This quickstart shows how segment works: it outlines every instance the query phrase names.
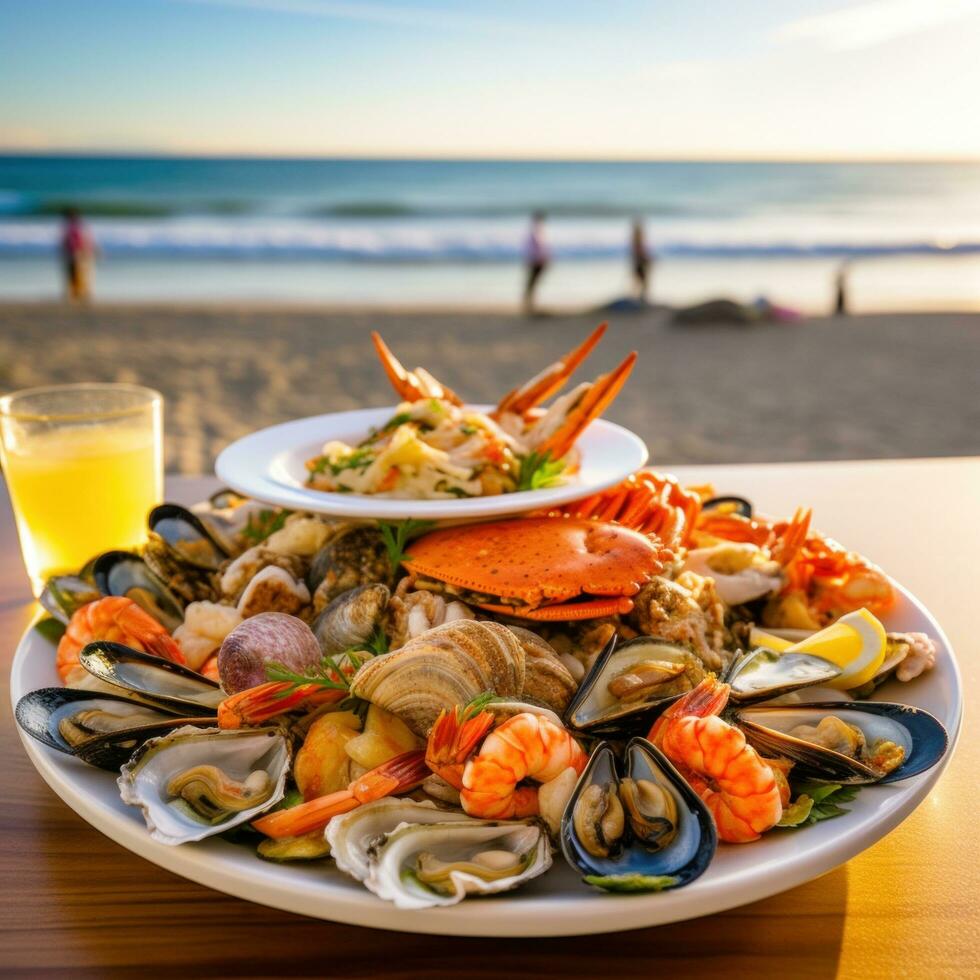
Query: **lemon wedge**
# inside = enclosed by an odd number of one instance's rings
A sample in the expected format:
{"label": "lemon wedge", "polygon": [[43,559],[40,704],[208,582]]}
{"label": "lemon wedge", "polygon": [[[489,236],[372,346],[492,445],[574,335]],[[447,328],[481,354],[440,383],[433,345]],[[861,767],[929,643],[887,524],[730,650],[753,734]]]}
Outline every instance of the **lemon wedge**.
{"label": "lemon wedge", "polygon": [[806,653],[821,657],[842,668],[842,673],[827,685],[836,689],[847,690],[861,687],[872,679],[884,660],[886,652],[886,632],[880,621],[865,608],[845,615],[829,626],[798,643],[784,648],[790,652]]}
{"label": "lemon wedge", "polygon": [[783,652],[788,649],[793,645],[792,641],[788,640],[767,632],[754,626],[750,633],[750,645],[753,649],[758,647],[762,647],[779,652]]}

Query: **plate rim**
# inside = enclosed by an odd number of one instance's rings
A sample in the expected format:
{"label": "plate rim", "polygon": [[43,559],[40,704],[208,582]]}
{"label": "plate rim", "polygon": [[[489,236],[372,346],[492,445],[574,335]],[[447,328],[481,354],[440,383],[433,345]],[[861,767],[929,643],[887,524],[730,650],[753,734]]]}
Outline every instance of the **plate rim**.
{"label": "plate rim", "polygon": [[[391,931],[453,936],[534,937],[604,934],[683,921],[734,909],[794,888],[838,868],[892,831],[924,801],[951,761],[962,730],[963,704],[962,677],[953,647],[938,621],[915,595],[893,580],[898,592],[928,622],[947,653],[945,668],[950,672],[953,697],[948,752],[934,768],[906,781],[866,790],[904,794],[901,802],[867,825],[802,851],[791,864],[781,864],[778,875],[766,875],[761,867],[736,896],[725,881],[693,883],[681,890],[654,895],[569,894],[560,898],[515,893],[515,898],[496,898],[492,906],[479,902],[464,902],[453,907],[423,910],[400,910],[364,890],[345,890],[322,915],[295,883],[285,888],[270,868],[281,868],[252,857],[246,873],[205,848],[210,844],[173,847],[153,841],[134,814],[112,812],[86,792],[78,789],[56,764],[85,765],[39,743],[17,728],[27,755],[48,786],[82,819],[117,843],[154,864],[197,883],[244,900],[314,918]],[[33,642],[47,642],[32,630],[42,611],[25,630],[15,651],[10,674],[11,703],[15,706],[22,693],[24,664]],[[685,894],[698,895],[694,912],[691,901],[669,901]],[[99,826],[108,815],[111,827]],[[209,842],[234,847],[225,842]]]}
{"label": "plate rim", "polygon": [[[382,406],[326,413],[291,420],[255,430],[227,445],[219,454],[215,463],[216,477],[233,490],[264,502],[331,516],[384,519],[418,517],[450,520],[500,516],[521,513],[544,506],[558,506],[608,488],[647,464],[650,452],[643,439],[627,427],[603,418],[594,420],[583,435],[599,438],[615,435],[625,447],[634,450],[627,463],[617,464],[606,477],[588,483],[576,482],[545,490],[524,491],[458,500],[417,500],[360,494],[340,494],[289,486],[275,479],[270,472],[270,461],[243,480],[238,460],[250,444],[282,438],[283,452],[288,452],[290,444],[300,445],[293,433],[303,427],[336,423],[349,418],[352,425],[361,426],[360,418],[393,414],[397,406]],[[487,403],[466,406],[484,412],[494,408]],[[626,461],[627,453],[621,452],[621,457]]]}

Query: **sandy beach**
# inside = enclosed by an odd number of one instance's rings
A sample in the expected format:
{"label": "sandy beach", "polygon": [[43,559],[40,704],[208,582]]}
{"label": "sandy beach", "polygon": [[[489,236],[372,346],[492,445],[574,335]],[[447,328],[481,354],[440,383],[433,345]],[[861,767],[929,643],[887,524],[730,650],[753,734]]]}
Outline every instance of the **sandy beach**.
{"label": "sandy beach", "polygon": [[[493,401],[576,343],[598,322],[593,314],[528,320],[503,313],[329,310],[296,307],[166,306],[97,306],[79,309],[56,304],[0,304],[0,390],[83,380],[115,380],[148,384],[166,395],[167,467],[174,473],[210,472],[216,454],[231,440],[255,428],[315,413],[394,403],[392,394],[370,347],[367,331],[376,327],[408,366],[422,365],[472,401]],[[647,442],[655,465],[689,462],[787,461],[980,454],[980,401],[975,397],[980,368],[980,314],[907,314],[816,319],[790,325],[675,327],[666,312],[615,316],[605,340],[588,363],[593,374],[608,369],[631,348],[640,351],[637,369],[607,417],[636,430]]]}

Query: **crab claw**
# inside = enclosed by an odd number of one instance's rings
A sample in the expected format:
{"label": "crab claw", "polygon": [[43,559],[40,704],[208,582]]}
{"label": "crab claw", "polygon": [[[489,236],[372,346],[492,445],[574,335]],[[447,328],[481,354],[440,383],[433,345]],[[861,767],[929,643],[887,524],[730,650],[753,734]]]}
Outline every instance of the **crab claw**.
{"label": "crab claw", "polygon": [[486,710],[475,713],[457,705],[451,713],[442,710],[429,733],[425,759],[428,767],[456,789],[462,789],[462,774],[466,762],[494,724],[494,716]]}
{"label": "crab claw", "polygon": [[523,416],[531,409],[542,403],[558,391],[582,362],[586,359],[606,331],[608,323],[602,322],[585,341],[519,387],[513,390],[503,397],[492,414],[493,418],[498,419],[503,413],[511,413]]}
{"label": "crab claw", "polygon": [[219,704],[218,711],[219,726],[224,729],[234,729],[252,725],[260,725],[272,718],[298,708],[306,708],[339,700],[346,696],[345,692],[326,688],[316,684],[298,685],[292,691],[293,685],[288,681],[276,681],[262,684],[239,692],[226,698]]}
{"label": "crab claw", "polygon": [[413,371],[407,371],[387,346],[378,332],[372,331],[371,338],[383,367],[394,389],[402,400],[410,402],[430,398],[435,398],[448,401],[455,405],[462,405],[462,400],[450,389],[442,384],[422,368],[417,368]]}
{"label": "crab claw", "polygon": [[255,829],[269,837],[277,839],[302,835],[322,830],[333,817],[350,811],[364,804],[392,794],[403,793],[418,787],[429,774],[423,750],[414,750],[394,757],[351,783],[347,789],[326,795],[284,810],[275,811],[252,822]]}
{"label": "crab claw", "polygon": [[601,376],[589,385],[584,386],[578,398],[568,410],[564,420],[558,428],[536,448],[541,455],[550,454],[551,459],[558,460],[566,455],[587,426],[604,411],[615,398],[631,373],[638,354],[633,350],[616,369]]}

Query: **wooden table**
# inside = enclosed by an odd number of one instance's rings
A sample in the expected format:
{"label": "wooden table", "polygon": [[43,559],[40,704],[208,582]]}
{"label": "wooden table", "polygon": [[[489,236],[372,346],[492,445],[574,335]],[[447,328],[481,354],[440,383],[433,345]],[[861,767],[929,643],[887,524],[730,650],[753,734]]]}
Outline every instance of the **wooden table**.
{"label": "wooden table", "polygon": [[[81,820],[48,789],[18,744],[6,689],[8,668],[18,638],[35,611],[19,558],[8,506],[0,501],[0,633],[3,653],[0,740],[4,792],[0,793],[0,972],[45,971],[74,976],[178,971],[195,975],[459,976],[463,977],[692,974],[809,977],[980,976],[980,862],[976,831],[980,806],[980,745],[966,731],[951,765],[927,801],[898,829],[851,862],[814,882],[728,913],[664,927],[593,938],[542,940],[453,939],[407,935],[316,921],[246,903],[183,880],[127,852]],[[684,468],[683,479],[714,482],[720,492],[745,493],[764,511],[787,514],[800,501],[814,506],[819,524],[889,569],[928,605],[943,624],[959,656],[964,678],[967,724],[980,706],[977,620],[980,615],[980,459]],[[170,497],[190,501],[204,496],[212,481],[181,479],[169,484]]]}

